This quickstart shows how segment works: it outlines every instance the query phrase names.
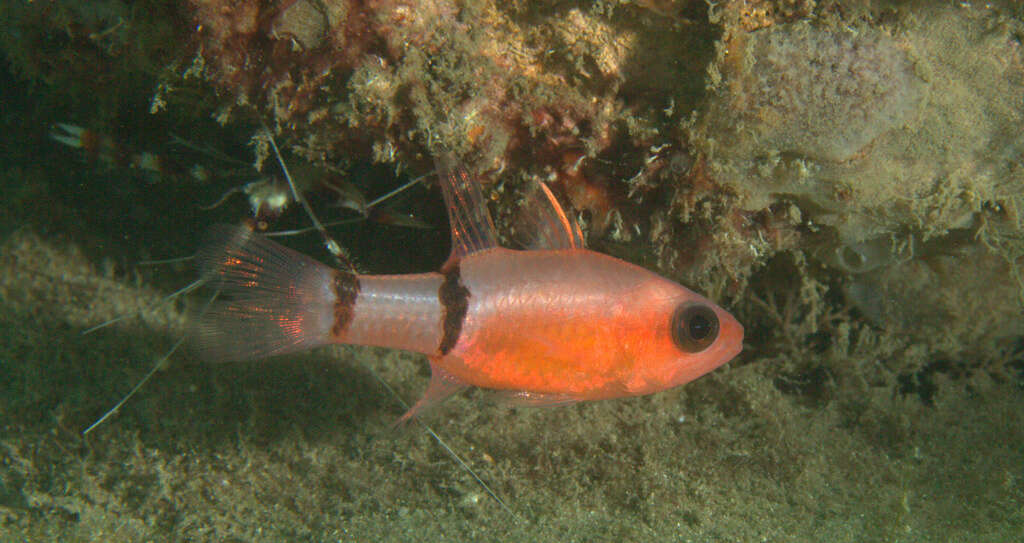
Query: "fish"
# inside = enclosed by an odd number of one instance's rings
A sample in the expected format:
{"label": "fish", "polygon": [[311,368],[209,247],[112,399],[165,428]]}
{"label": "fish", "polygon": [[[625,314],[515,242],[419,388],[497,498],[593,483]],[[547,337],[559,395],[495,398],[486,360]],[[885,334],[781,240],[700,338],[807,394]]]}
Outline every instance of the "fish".
{"label": "fish", "polygon": [[732,315],[700,294],[635,264],[585,248],[582,232],[542,181],[527,201],[520,219],[524,250],[501,247],[478,179],[449,156],[435,161],[450,225],[452,245],[450,256],[437,272],[391,275],[360,274],[344,256],[340,267],[332,267],[275,242],[243,226],[214,226],[196,257],[202,275],[209,277],[221,295],[195,323],[194,348],[207,361],[240,361],[303,351],[330,344],[378,346],[420,353],[428,357],[432,376],[422,397],[398,420],[407,421],[469,386],[487,389],[515,405],[542,406],[647,395],[688,383],[735,358],[742,350],[744,328]]}

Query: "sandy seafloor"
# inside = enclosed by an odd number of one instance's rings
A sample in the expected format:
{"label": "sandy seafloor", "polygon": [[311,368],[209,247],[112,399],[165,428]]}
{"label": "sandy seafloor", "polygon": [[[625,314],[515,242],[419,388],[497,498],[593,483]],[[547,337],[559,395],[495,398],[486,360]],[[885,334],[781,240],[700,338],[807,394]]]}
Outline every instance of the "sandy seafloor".
{"label": "sandy seafloor", "polygon": [[[111,419],[83,439],[81,431],[126,393],[179,336],[185,313],[203,303],[199,297],[155,307],[156,300],[195,278],[188,264],[136,267],[139,260],[188,255],[212,217],[195,210],[189,198],[165,186],[124,181],[46,140],[45,112],[30,112],[31,87],[8,89],[4,115],[0,252],[0,541],[653,541],[1024,542],[1024,392],[1020,379],[997,381],[980,371],[966,378],[938,371],[931,378],[928,402],[914,394],[826,386],[824,391],[785,394],[759,354],[757,336],[738,360],[687,386],[648,397],[545,409],[496,406],[481,392],[460,393],[425,420],[508,505],[508,514],[420,427],[388,431],[403,410],[378,382],[375,373],[409,402],[425,388],[429,374],[423,357],[380,349],[337,347],[269,361],[211,366],[182,351]],[[358,259],[393,269],[429,270],[443,259],[446,232],[409,233],[366,224],[338,236],[361,236]],[[143,309],[143,315],[88,335],[83,330],[117,315]],[[850,359],[849,367],[868,367],[879,361]]]}
{"label": "sandy seafloor", "polygon": [[0,541],[799,541],[1019,541],[1023,540],[1024,400],[1019,384],[980,383],[970,391],[940,393],[931,407],[901,396],[877,400],[856,418],[837,404],[804,403],[781,394],[753,363],[734,369],[727,366],[685,387],[649,397],[548,409],[511,409],[493,405],[480,393],[461,394],[426,420],[502,498],[520,519],[508,515],[419,427],[394,436],[387,429],[402,411],[370,374],[372,369],[410,400],[426,385],[427,373],[422,357],[378,349],[338,348],[258,363],[206,366],[180,355],[112,419],[84,439],[77,433],[118,399],[175,339],[155,325],[130,323],[82,337],[85,322],[107,318],[110,304],[156,300],[157,290],[102,275],[75,248],[80,233],[69,230],[35,233],[37,227],[6,230],[0,263],[4,291],[0,460]]}

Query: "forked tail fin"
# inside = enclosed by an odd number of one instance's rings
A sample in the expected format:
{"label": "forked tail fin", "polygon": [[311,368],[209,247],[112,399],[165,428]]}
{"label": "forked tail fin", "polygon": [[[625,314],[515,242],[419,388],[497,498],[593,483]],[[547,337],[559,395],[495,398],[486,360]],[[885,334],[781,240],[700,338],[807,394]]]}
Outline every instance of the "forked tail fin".
{"label": "forked tail fin", "polygon": [[212,228],[196,258],[200,272],[219,293],[219,299],[199,318],[194,331],[195,350],[205,359],[218,362],[252,359],[304,350],[329,343],[334,317],[335,294],[332,288],[335,270],[309,257],[267,239],[243,227],[219,225]]}

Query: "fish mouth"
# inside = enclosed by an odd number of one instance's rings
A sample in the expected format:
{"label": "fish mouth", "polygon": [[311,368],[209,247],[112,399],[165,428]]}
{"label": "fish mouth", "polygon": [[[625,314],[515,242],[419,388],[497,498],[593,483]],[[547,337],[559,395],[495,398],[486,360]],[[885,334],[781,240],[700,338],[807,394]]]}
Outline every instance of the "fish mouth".
{"label": "fish mouth", "polygon": [[719,337],[716,342],[719,345],[721,362],[723,364],[731,360],[740,354],[743,348],[744,328],[732,315],[720,310],[719,315],[720,328]]}

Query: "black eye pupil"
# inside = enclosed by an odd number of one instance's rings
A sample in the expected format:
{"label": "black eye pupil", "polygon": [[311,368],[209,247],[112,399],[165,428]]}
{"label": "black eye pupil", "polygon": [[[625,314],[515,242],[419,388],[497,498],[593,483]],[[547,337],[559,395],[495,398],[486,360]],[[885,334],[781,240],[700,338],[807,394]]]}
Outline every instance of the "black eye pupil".
{"label": "black eye pupil", "polygon": [[709,307],[703,304],[687,303],[678,307],[673,315],[671,323],[671,330],[674,342],[682,351],[690,353],[697,353],[704,350],[714,343],[719,331],[719,323],[716,313]]}
{"label": "black eye pupil", "polygon": [[711,331],[712,326],[710,321],[703,315],[699,315],[699,314],[692,317],[689,323],[689,332],[691,337],[696,340],[703,340]]}

